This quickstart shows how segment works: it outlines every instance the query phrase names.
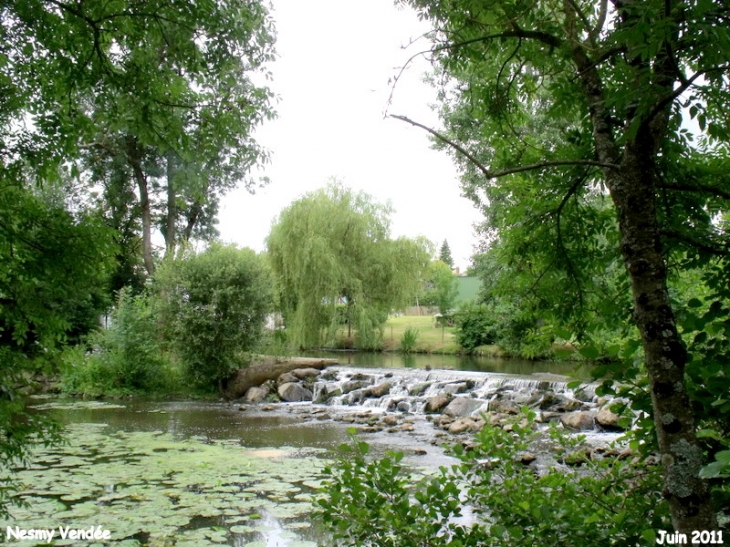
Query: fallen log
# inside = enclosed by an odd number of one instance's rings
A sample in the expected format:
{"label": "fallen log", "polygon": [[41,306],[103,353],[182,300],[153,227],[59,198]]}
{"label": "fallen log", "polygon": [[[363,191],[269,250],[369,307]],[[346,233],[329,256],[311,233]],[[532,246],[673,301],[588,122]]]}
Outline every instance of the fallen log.
{"label": "fallen log", "polygon": [[269,380],[275,380],[282,374],[300,368],[313,368],[321,370],[328,366],[338,364],[338,359],[333,359],[298,357],[285,358],[263,357],[252,361],[248,367],[239,369],[229,378],[225,392],[227,399],[234,399],[243,397],[249,388],[258,386]]}

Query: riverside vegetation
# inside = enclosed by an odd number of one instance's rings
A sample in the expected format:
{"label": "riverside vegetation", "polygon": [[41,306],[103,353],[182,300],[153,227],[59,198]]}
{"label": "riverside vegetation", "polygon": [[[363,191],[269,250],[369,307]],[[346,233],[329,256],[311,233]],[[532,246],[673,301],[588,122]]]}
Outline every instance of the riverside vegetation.
{"label": "riverside vegetation", "polygon": [[344,545],[364,546],[409,547],[421,545],[452,546],[480,545],[495,546],[554,545],[578,546],[591,545],[655,545],[656,531],[670,527],[666,502],[661,499],[660,478],[656,465],[613,457],[589,457],[580,450],[584,438],[569,436],[552,426],[549,431],[551,448],[564,464],[554,472],[535,472],[524,455],[546,436],[534,430],[534,413],[529,412],[523,417],[517,416],[509,428],[486,426],[475,436],[467,451],[457,444],[453,452],[462,462],[416,481],[401,464],[402,453],[391,453],[380,459],[367,460],[368,445],[355,437],[336,464],[325,469],[329,476],[324,497],[318,501],[324,521],[329,523]]}
{"label": "riverside vegetation", "polygon": [[[290,351],[330,344],[343,325],[353,348],[375,349],[383,346],[388,313],[414,301],[431,281],[439,307],[447,307],[450,277],[433,264],[435,246],[421,239],[390,238],[390,209],[335,182],[302,198],[283,211],[269,236],[264,256],[216,243],[216,216],[221,197],[240,182],[252,189],[251,168],[269,158],[252,137],[255,128],[273,115],[270,89],[254,84],[268,76],[267,61],[273,59],[274,24],[263,2],[196,2],[180,7],[164,0],[72,3],[8,0],[0,13],[3,36],[0,159],[0,372],[0,512],[5,512],[19,485],[10,471],[30,457],[31,447],[60,441],[60,430],[43,415],[28,410],[24,396],[42,380],[61,376],[65,390],[91,394],[174,390],[183,385],[214,393],[223,390],[227,375],[260,348],[260,328],[269,312],[277,310],[286,328],[273,331],[270,346]],[[727,6],[722,1],[539,1],[402,0],[435,26],[429,37],[443,131],[426,128],[462,168],[462,191],[483,211],[482,246],[472,267],[485,286],[478,302],[457,318],[457,344],[472,351],[490,343],[529,357],[561,354],[557,342],[598,363],[594,371],[602,393],[623,397],[637,417],[632,441],[645,458],[658,453],[671,526],[682,535],[727,527],[730,504],[730,265],[728,132],[730,43]],[[594,509],[600,520],[572,521],[567,511],[555,512],[555,526],[568,522],[578,535],[609,526],[609,515]],[[462,472],[477,508],[493,475]],[[505,541],[522,542],[507,520],[490,531]],[[115,305],[110,329],[97,331],[97,316]],[[166,247],[157,254],[152,244],[153,226],[160,226]],[[539,510],[546,502],[539,484],[527,511]],[[419,526],[442,518],[435,508],[416,518]],[[361,523],[371,508],[345,505]],[[393,492],[403,515],[412,510],[401,493]],[[446,530],[456,541],[468,542],[467,530]],[[526,533],[557,537],[534,522]],[[624,517],[630,524],[642,506],[630,504]],[[404,345],[419,348],[413,329]],[[197,241],[209,246],[198,254],[189,250]],[[418,122],[396,114],[394,118],[423,128]],[[568,493],[554,502],[571,507]],[[649,542],[648,527],[637,533]],[[442,245],[443,264],[451,258]]]}

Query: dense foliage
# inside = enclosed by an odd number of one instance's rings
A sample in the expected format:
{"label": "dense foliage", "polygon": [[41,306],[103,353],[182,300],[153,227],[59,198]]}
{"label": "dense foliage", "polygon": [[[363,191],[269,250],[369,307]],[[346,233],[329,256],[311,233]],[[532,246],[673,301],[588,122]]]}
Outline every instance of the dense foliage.
{"label": "dense foliage", "polygon": [[[623,546],[654,545],[656,531],[669,527],[668,504],[661,499],[659,470],[656,465],[636,459],[589,455],[581,437],[570,436],[558,428],[538,432],[531,413],[520,417],[508,428],[486,426],[476,437],[470,450],[466,451],[458,444],[454,449],[461,462],[434,475],[416,479],[401,465],[402,453],[392,453],[371,461],[367,459],[368,445],[355,439],[333,466],[325,470],[331,476],[325,488],[326,497],[319,500],[322,518],[334,530],[339,545],[356,547],[495,546],[556,545],[582,547],[588,545]],[[536,468],[526,458],[527,453],[536,449],[536,444],[549,448],[553,468]]]}
{"label": "dense foliage", "polygon": [[270,273],[264,258],[249,249],[239,249],[233,246],[212,245],[204,252],[164,263],[157,275],[157,279],[165,328],[187,376],[194,384],[204,387],[217,387],[221,392],[232,371],[246,364],[244,357],[258,342],[267,314],[272,311],[272,285]]}
{"label": "dense foliage", "polygon": [[456,277],[447,263],[440,259],[431,262],[425,272],[425,276],[424,289],[419,298],[419,304],[426,306],[436,307],[440,316],[447,316],[454,311],[458,294],[458,289]]}
{"label": "dense foliage", "polygon": [[64,392],[87,396],[127,394],[137,392],[158,392],[165,388],[170,389],[174,384],[174,374],[169,364],[154,298],[144,293],[135,295],[128,289],[121,289],[118,294],[114,310],[107,319],[108,325],[88,336],[85,342],[66,350],[63,355],[62,388]]}
{"label": "dense foliage", "polygon": [[267,240],[268,252],[279,293],[279,301],[290,343],[294,347],[317,347],[333,341],[343,319],[348,326],[348,335],[354,335],[357,348],[379,348],[384,324],[390,311],[411,304],[418,290],[420,280],[429,260],[430,250],[427,242],[402,238],[391,240],[389,222],[391,207],[374,203],[371,197],[363,193],[355,193],[339,184],[333,182],[325,188],[305,195],[283,211],[274,225]]}
{"label": "dense foliage", "polygon": [[[44,417],[26,412],[24,394],[34,389],[39,378],[54,371],[53,359],[57,350],[68,336],[79,336],[90,329],[104,300],[104,287],[110,264],[111,235],[99,218],[92,215],[69,213],[62,204],[51,203],[28,189],[7,179],[0,189],[0,261],[3,265],[0,269],[0,469],[7,469],[13,462],[25,461],[31,444],[55,439],[57,431]],[[3,476],[0,485],[0,513],[5,512],[8,482]]]}
{"label": "dense foliage", "polygon": [[[727,274],[728,131],[726,121],[730,91],[725,75],[730,65],[730,41],[727,8],[722,2],[648,1],[644,2],[500,0],[481,4],[465,0],[409,0],[424,18],[433,22],[431,57],[437,67],[444,132],[432,131],[463,167],[463,191],[485,208],[488,244],[525,293],[533,293],[536,311],[552,308],[553,326],[569,328],[567,335],[585,336],[593,325],[620,317],[635,323],[641,343],[610,349],[624,364],[603,370],[649,391],[650,398],[634,393],[640,405],[652,413],[657,448],[664,463],[664,492],[670,505],[675,528],[684,533],[718,526],[707,483],[698,477],[703,464],[716,450],[698,439],[690,396],[703,392],[710,405],[723,406],[726,396],[703,387],[713,371],[725,368],[715,352],[711,364],[693,359],[714,334],[695,321],[696,334],[682,337],[681,311],[689,301],[674,301],[670,289],[672,267],[699,268],[707,285]],[[715,291],[719,298],[704,302],[714,310],[708,320],[718,319],[728,296]],[[715,414],[695,405],[701,423]],[[590,342],[583,348],[586,355],[599,356]],[[693,119],[697,130],[689,131]]]}
{"label": "dense foliage", "polygon": [[[249,73],[259,71],[272,55],[273,32],[265,5],[259,2],[180,2],[152,1],[77,2],[25,0],[7,0],[0,5],[0,257],[3,266],[0,277],[0,466],[25,458],[31,440],[51,439],[37,417],[25,413],[22,396],[38,372],[55,373],[56,351],[65,341],[77,342],[97,324],[99,315],[111,304],[113,291],[128,285],[138,292],[144,287],[143,267],[154,271],[151,232],[155,220],[151,196],[160,194],[165,179],[165,224],[171,242],[197,235],[212,235],[218,197],[266,156],[251,138],[252,129],[271,114],[268,89],[253,84]],[[106,359],[125,351],[110,332],[93,359]],[[143,381],[134,371],[120,372],[133,386]],[[4,510],[6,483],[0,484],[0,511]],[[169,176],[160,176],[164,166]]]}

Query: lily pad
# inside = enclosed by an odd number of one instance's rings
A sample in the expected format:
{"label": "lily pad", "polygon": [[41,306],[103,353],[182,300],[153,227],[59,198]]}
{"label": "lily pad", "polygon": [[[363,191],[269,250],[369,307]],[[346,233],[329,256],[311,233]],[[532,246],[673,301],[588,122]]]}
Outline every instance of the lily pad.
{"label": "lily pad", "polygon": [[230,531],[235,534],[245,534],[250,533],[255,531],[254,527],[243,525],[235,525],[230,527]]}
{"label": "lily pad", "polygon": [[[161,546],[171,537],[175,537],[179,546],[187,545],[205,547],[230,542],[230,534],[285,533],[280,538],[298,541],[294,530],[309,527],[306,523],[286,523],[294,519],[302,520],[311,510],[310,495],[302,490],[319,481],[324,462],[316,451],[303,455],[294,449],[284,448],[268,459],[250,450],[242,450],[239,442],[229,441],[210,444],[205,437],[182,439],[158,431],[112,432],[103,424],[72,424],[67,427],[68,445],[38,448],[35,452],[34,462],[29,468],[17,470],[16,476],[27,487],[20,495],[31,506],[13,511],[14,520],[46,529],[52,521],[54,526],[77,526],[81,523],[94,522],[109,530],[117,545],[140,545],[132,536],[149,537],[144,543]],[[189,529],[197,519],[214,519],[226,527]],[[267,518],[257,526],[250,525],[263,514]],[[13,524],[0,519],[0,528]],[[246,545],[266,545],[255,541]],[[244,541],[257,538],[243,536]],[[72,545],[73,541],[56,543]]]}
{"label": "lily pad", "polygon": [[297,530],[295,529],[303,529],[312,527],[310,522],[290,522],[283,524],[284,528]]}

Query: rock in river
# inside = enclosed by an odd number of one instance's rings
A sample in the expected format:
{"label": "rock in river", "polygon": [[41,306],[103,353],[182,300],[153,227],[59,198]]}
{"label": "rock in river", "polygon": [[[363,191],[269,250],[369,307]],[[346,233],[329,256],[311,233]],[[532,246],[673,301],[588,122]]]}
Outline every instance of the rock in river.
{"label": "rock in river", "polygon": [[456,434],[462,433],[467,431],[472,428],[473,421],[468,418],[460,418],[454,422],[450,425],[448,429],[449,433]]}
{"label": "rock in river", "polygon": [[290,373],[300,380],[311,380],[316,378],[321,375],[321,371],[314,368],[301,368],[299,369],[295,369]]}
{"label": "rock in river", "polygon": [[390,391],[391,385],[389,382],[383,382],[383,383],[367,388],[365,392],[366,397],[381,398]]}
{"label": "rock in river", "polygon": [[442,394],[439,394],[428,399],[426,404],[425,411],[429,413],[437,412],[447,406],[451,400],[450,398]]}
{"label": "rock in river", "polygon": [[561,422],[565,428],[575,430],[592,430],[594,427],[594,419],[595,413],[579,411],[565,414],[560,417]]}
{"label": "rock in river", "polygon": [[484,401],[468,397],[459,397],[452,400],[443,411],[443,414],[458,417],[468,416],[484,404]]}
{"label": "rock in river", "polygon": [[249,388],[244,397],[244,402],[254,404],[262,402],[268,396],[270,392],[268,388],[263,386],[259,387],[253,387]]}
{"label": "rock in river", "polygon": [[299,384],[290,382],[289,383],[285,383],[279,386],[278,391],[279,397],[283,400],[289,402],[311,401],[313,397],[312,392]]}
{"label": "rock in river", "polygon": [[624,428],[619,425],[619,416],[613,412],[611,410],[608,406],[605,406],[599,410],[595,418],[597,424],[598,424],[605,429],[610,430],[623,430]]}

